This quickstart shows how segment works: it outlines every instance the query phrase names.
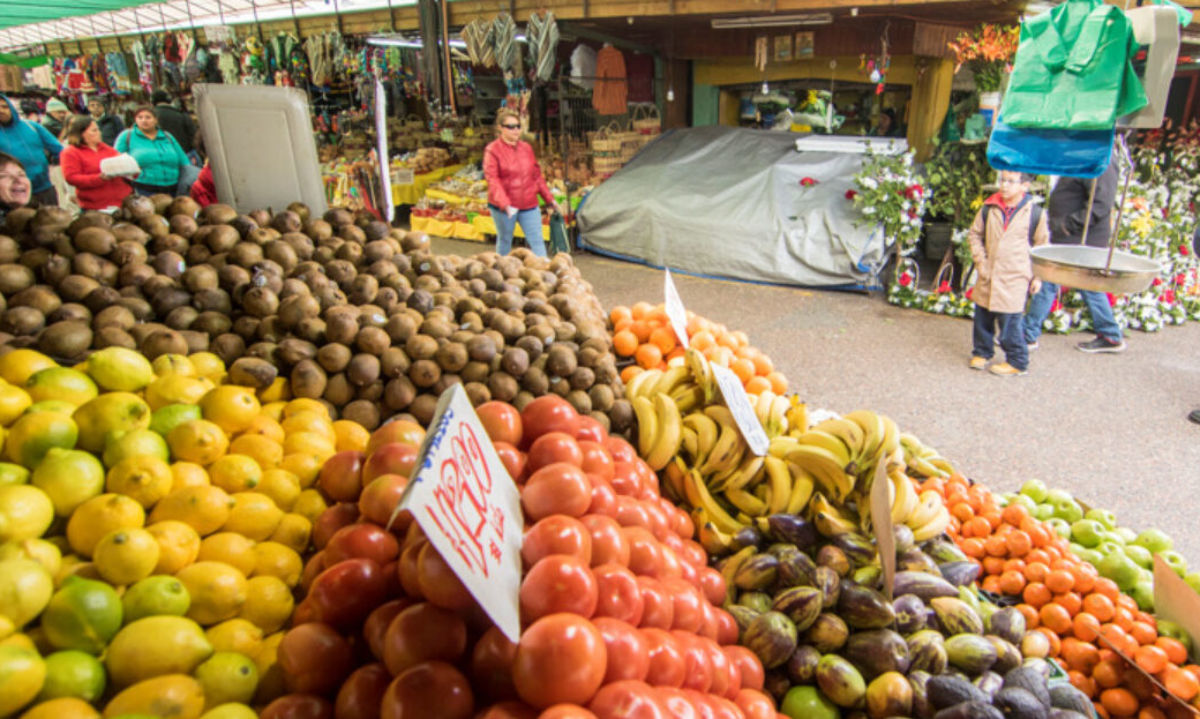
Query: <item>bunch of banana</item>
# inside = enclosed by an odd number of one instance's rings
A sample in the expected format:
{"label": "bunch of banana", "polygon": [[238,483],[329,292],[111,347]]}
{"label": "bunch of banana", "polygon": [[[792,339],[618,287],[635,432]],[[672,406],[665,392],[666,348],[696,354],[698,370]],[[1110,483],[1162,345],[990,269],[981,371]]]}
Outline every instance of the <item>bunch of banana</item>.
{"label": "bunch of banana", "polygon": [[708,403],[703,389],[693,378],[693,374],[682,360],[673,360],[666,370],[650,369],[638,373],[625,384],[625,396],[631,403],[638,397],[652,399],[658,393],[666,394],[682,414]]}
{"label": "bunch of banana", "polygon": [[812,476],[825,493],[835,502],[844,503],[856,494],[861,497],[868,496],[875,469],[879,462],[891,457],[899,448],[899,431],[895,423],[889,418],[869,410],[859,410],[840,417],[827,419],[805,430],[792,429],[786,437],[795,441],[793,446],[784,441],[773,442],[772,454],[778,449],[787,460]]}
{"label": "bunch of banana", "polygon": [[904,461],[908,468],[917,474],[924,477],[948,477],[956,473],[953,466],[935,450],[925,445],[916,437],[907,433],[901,433],[899,437],[900,445],[904,452]]}
{"label": "bunch of banana", "polygon": [[888,477],[891,487],[889,493],[891,497],[891,517],[893,525],[904,524],[910,528],[916,541],[921,542],[942,534],[950,524],[951,516],[941,495],[931,489],[918,493],[915,483],[899,466],[894,465],[889,468]]}
{"label": "bunch of banana", "polygon": [[643,395],[633,396],[631,402],[638,421],[638,453],[655,472],[662,470],[678,452],[681,446],[683,425],[678,406],[671,396],[663,392],[655,392],[650,399]]}

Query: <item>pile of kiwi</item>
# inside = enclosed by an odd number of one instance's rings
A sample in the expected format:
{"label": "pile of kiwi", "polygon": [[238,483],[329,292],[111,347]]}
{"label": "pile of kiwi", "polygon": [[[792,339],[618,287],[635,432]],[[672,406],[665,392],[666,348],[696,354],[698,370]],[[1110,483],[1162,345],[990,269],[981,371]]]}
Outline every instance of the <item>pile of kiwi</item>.
{"label": "pile of kiwi", "polygon": [[602,306],[567,254],[541,259],[522,249],[504,257],[488,251],[471,257],[432,254],[427,236],[392,228],[368,214],[335,208],[316,218],[299,202],[275,214],[263,210],[242,214],[222,203],[201,208],[188,197],[129,197],[115,215],[87,211],[75,219],[57,207],[10,211],[0,233],[0,347],[32,346],[64,362],[78,362],[92,350],[115,345],[137,349],[150,358],[169,353],[215,352],[226,361],[235,382],[264,388],[285,377],[294,396],[324,399],[337,414],[372,429],[394,414],[405,413],[428,423],[440,393],[459,381],[475,404],[497,398],[520,406],[551,391],[619,433],[632,425],[632,407],[624,400]]}

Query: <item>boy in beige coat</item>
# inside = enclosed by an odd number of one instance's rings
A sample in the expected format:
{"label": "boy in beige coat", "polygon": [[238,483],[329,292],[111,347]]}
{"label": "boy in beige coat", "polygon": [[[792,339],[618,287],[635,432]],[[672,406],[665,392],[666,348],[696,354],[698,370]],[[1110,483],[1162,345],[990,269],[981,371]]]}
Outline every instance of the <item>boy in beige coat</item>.
{"label": "boy in beige coat", "polygon": [[1031,176],[1022,173],[1001,171],[999,191],[987,199],[967,234],[978,277],[971,296],[975,303],[972,356],[969,365],[973,369],[984,369],[993,355],[997,331],[1006,360],[988,368],[994,375],[1007,376],[1026,374],[1028,366],[1028,350],[1023,327],[1023,315],[1032,283],[1035,292],[1039,281],[1033,277],[1029,248],[1049,242],[1046,217],[1028,193]]}

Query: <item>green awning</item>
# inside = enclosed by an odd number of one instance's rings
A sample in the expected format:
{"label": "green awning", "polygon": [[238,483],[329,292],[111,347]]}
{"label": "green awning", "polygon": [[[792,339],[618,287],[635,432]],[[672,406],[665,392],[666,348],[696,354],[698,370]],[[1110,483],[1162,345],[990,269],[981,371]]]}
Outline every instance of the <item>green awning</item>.
{"label": "green awning", "polygon": [[26,69],[38,67],[50,63],[49,57],[44,55],[33,57],[22,57],[7,53],[0,52],[0,65],[14,65]]}
{"label": "green awning", "polygon": [[155,0],[4,0],[0,5],[0,29],[12,27],[119,10],[142,5],[149,4]]}

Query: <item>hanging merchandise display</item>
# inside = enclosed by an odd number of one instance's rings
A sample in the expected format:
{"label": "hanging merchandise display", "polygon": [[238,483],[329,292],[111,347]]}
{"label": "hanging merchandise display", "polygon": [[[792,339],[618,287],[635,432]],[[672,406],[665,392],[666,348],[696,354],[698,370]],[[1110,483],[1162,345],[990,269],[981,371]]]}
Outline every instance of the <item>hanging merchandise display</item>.
{"label": "hanging merchandise display", "polygon": [[547,82],[552,78],[556,62],[556,53],[559,36],[557,23],[552,12],[546,11],[541,16],[538,12],[531,13],[526,29],[526,35],[530,53],[530,60],[533,67],[533,75],[536,80]]}
{"label": "hanging merchandise display", "polygon": [[595,79],[592,102],[597,112],[603,115],[623,115],[627,109],[627,81],[625,63],[623,54],[609,43],[605,43],[597,55]]}
{"label": "hanging merchandise display", "polygon": [[588,45],[582,43],[575,47],[571,54],[570,61],[571,65],[570,76],[572,84],[589,91],[593,89],[596,71],[597,57],[596,51]]}
{"label": "hanging merchandise display", "polygon": [[495,65],[495,57],[494,52],[490,46],[491,23],[481,18],[475,18],[464,26],[459,36],[466,46],[467,53],[471,63],[476,66],[491,67]]}
{"label": "hanging merchandise display", "polygon": [[250,36],[245,39],[241,59],[241,83],[248,85],[262,85],[267,84],[268,70],[263,43],[256,36]]}
{"label": "hanging merchandise display", "polygon": [[510,14],[501,12],[493,21],[492,40],[496,64],[504,73],[519,74],[519,54],[516,39],[516,22]]}

